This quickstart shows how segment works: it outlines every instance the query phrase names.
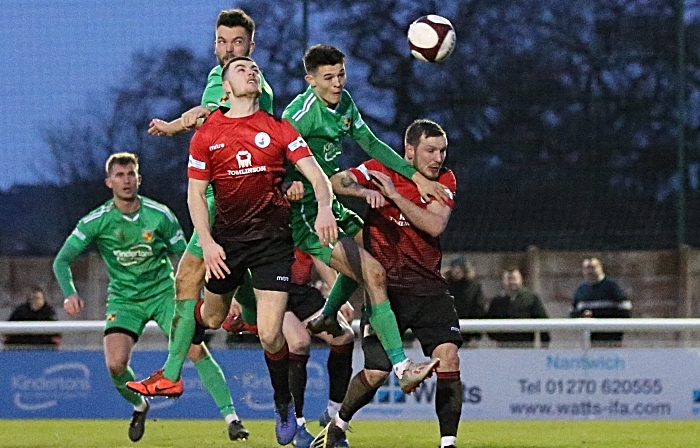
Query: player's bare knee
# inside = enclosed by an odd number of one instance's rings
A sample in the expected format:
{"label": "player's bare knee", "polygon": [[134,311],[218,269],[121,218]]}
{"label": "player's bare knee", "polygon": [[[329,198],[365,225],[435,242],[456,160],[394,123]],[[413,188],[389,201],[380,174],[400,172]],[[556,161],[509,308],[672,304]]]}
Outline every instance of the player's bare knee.
{"label": "player's bare knee", "polygon": [[223,316],[217,313],[215,314],[206,314],[202,313],[202,319],[207,327],[211,329],[216,329],[220,328],[226,317],[225,315]]}
{"label": "player's bare knee", "polygon": [[286,339],[288,344],[289,350],[292,353],[303,355],[308,355],[310,352],[310,346],[311,342],[310,337],[306,331],[304,335],[299,335],[295,339],[290,338]]}
{"label": "player's bare knee", "polygon": [[390,372],[388,372],[377,370],[363,369],[364,376],[367,381],[371,387],[378,387],[382,385],[386,380],[389,376]]}
{"label": "player's bare knee", "polygon": [[378,261],[372,258],[365,261],[365,265],[364,270],[365,271],[364,280],[368,288],[383,289],[386,287],[386,273],[384,269]]}
{"label": "player's bare knee", "polygon": [[437,371],[459,371],[460,367],[459,353],[457,346],[451,343],[445,343],[437,347],[433,352],[433,357],[437,357],[440,358],[440,364]]}
{"label": "player's bare knee", "polygon": [[177,270],[175,282],[176,284],[176,298],[187,299],[198,298],[203,282],[205,272],[205,268],[203,260],[187,252],[185,252]]}
{"label": "player's bare knee", "polygon": [[187,357],[194,363],[206,357],[208,353],[204,344],[191,344],[188,352]]}
{"label": "player's bare knee", "polygon": [[109,372],[110,376],[119,376],[123,374],[126,370],[128,365],[127,360],[123,359],[106,359],[106,366]]}
{"label": "player's bare knee", "polygon": [[285,340],[281,333],[270,329],[261,330],[259,326],[259,331],[258,335],[263,349],[271,353],[276,353],[284,347]]}

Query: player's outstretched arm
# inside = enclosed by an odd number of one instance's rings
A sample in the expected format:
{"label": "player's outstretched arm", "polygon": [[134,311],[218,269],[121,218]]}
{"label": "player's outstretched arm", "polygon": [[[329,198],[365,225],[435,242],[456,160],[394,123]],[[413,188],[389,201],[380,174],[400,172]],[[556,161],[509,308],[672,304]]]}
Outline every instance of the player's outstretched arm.
{"label": "player's outstretched arm", "polygon": [[197,106],[182,114],[181,118],[168,122],[156,118],[152,119],[149,125],[148,133],[152,135],[163,136],[172,136],[185,131],[198,129],[203,124],[204,120],[212,111],[204,106]]}
{"label": "player's outstretched arm", "polygon": [[359,184],[355,175],[349,171],[343,171],[333,175],[330,179],[335,194],[364,198],[369,206],[372,208],[379,208],[386,205],[386,200],[383,194],[378,191],[366,188]]}
{"label": "player's outstretched arm", "polygon": [[214,241],[210,231],[209,215],[207,207],[206,190],[209,184],[209,181],[190,178],[188,185],[188,206],[192,222],[197,233],[201,247],[203,252],[207,278],[215,277],[221,279],[231,272],[225,264],[226,254],[222,247]]}
{"label": "player's outstretched arm", "polygon": [[318,207],[318,212],[314,227],[323,246],[333,243],[338,239],[338,230],[336,221],[331,208],[331,204],[333,196],[331,183],[318,164],[313,156],[309,156],[298,160],[295,165],[299,170],[310,182],[314,190]]}
{"label": "player's outstretched arm", "polygon": [[436,201],[430,202],[425,210],[400,194],[396,189],[390,177],[380,171],[368,170],[374,182],[386,197],[396,204],[406,219],[414,226],[434,237],[438,237],[446,228],[451,212],[451,208]]}

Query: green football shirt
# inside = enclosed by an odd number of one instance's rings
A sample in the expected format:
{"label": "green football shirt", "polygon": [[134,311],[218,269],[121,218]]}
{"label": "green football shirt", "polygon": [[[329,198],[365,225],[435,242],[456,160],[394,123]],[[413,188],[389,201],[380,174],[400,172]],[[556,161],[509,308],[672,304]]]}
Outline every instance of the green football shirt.
{"label": "green football shirt", "polygon": [[[299,95],[285,108],[282,117],[290,121],[306,141],[312,153],[326,175],[330,177],[341,170],[337,160],[342,150],[341,140],[347,135],[351,136],[371,158],[375,159],[391,169],[410,179],[416,170],[391,148],[376,137],[362,119],[361,115],[349,93],[344,89],[340,101],[334,109],[328,107],[309,86],[305,92]],[[306,187],[303,202],[309,204],[316,201],[310,182],[295,169],[291,175],[292,179],[302,181]]]}
{"label": "green football shirt", "polygon": [[[218,65],[209,72],[206,86],[202,96],[201,105],[209,109],[213,110],[222,106],[229,107],[229,101],[222,85],[222,67]],[[271,87],[266,81],[261,72],[262,93],[259,99],[260,109],[273,115],[273,92]]]}
{"label": "green football shirt", "polygon": [[76,293],[71,271],[70,264],[91,242],[95,243],[107,267],[109,278],[108,295],[136,301],[148,299],[174,289],[174,273],[169,254],[179,256],[184,252],[186,243],[183,232],[176,217],[168,207],[146,197],[139,196],[140,206],[139,210],[132,214],[123,214],[111,200],[89,213],[80,220],[61,248],[54,262],[54,273],[65,297]]}

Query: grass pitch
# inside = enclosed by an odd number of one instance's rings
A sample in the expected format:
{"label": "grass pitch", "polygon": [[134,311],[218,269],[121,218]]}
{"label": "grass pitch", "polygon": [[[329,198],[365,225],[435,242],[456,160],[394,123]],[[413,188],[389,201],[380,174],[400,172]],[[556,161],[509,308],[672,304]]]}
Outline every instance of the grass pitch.
{"label": "grass pitch", "polygon": [[[233,442],[228,440],[226,424],[222,421],[198,420],[148,420],[144,437],[137,445],[129,441],[127,435],[128,420],[0,420],[0,448],[123,447],[194,447],[263,448],[276,447],[273,421],[244,421],[252,436],[248,441]],[[526,422],[484,421],[477,422],[461,421],[457,446],[465,448],[684,448],[700,446],[700,422],[686,421],[641,421],[571,422],[549,421]],[[355,448],[436,448],[439,444],[438,422],[411,421],[354,421],[349,436],[350,444]],[[313,434],[321,430],[316,422],[309,422],[309,427]]]}

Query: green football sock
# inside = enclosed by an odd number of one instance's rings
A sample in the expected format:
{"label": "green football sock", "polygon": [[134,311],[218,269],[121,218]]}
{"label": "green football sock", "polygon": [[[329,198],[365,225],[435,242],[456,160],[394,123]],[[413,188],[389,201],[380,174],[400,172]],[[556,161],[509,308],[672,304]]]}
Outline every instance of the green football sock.
{"label": "green football sock", "polygon": [[168,350],[168,356],[163,369],[163,375],[168,379],[172,381],[178,381],[195,332],[195,324],[194,309],[198,299],[175,300],[175,310],[170,330]]}
{"label": "green football sock", "polygon": [[246,271],[243,284],[237,288],[234,296],[237,302],[241,305],[242,311],[242,318],[244,322],[253,325],[257,325],[257,307],[256,300],[251,278],[250,271]]}
{"label": "green football sock", "polygon": [[228,414],[233,414],[235,410],[231,394],[227,385],[224,374],[217,362],[209,355],[194,363],[202,383],[214,400],[220,412],[221,416],[225,418]]}
{"label": "green football sock", "polygon": [[397,324],[395,315],[388,300],[376,305],[371,305],[371,310],[369,320],[372,327],[375,331],[393,366],[407,359],[403,349],[402,341]]}
{"label": "green football sock", "polygon": [[323,315],[327,317],[335,317],[342,305],[346,303],[357,289],[359,285],[356,281],[351,278],[340,273],[337,277],[322,311]]}
{"label": "green football sock", "polygon": [[126,399],[130,403],[135,406],[137,406],[143,403],[143,397],[139,394],[130,390],[126,387],[126,383],[130,381],[134,381],[135,379],[134,373],[130,366],[127,366],[126,370],[120,375],[116,376],[110,375],[112,381],[120,395]]}

